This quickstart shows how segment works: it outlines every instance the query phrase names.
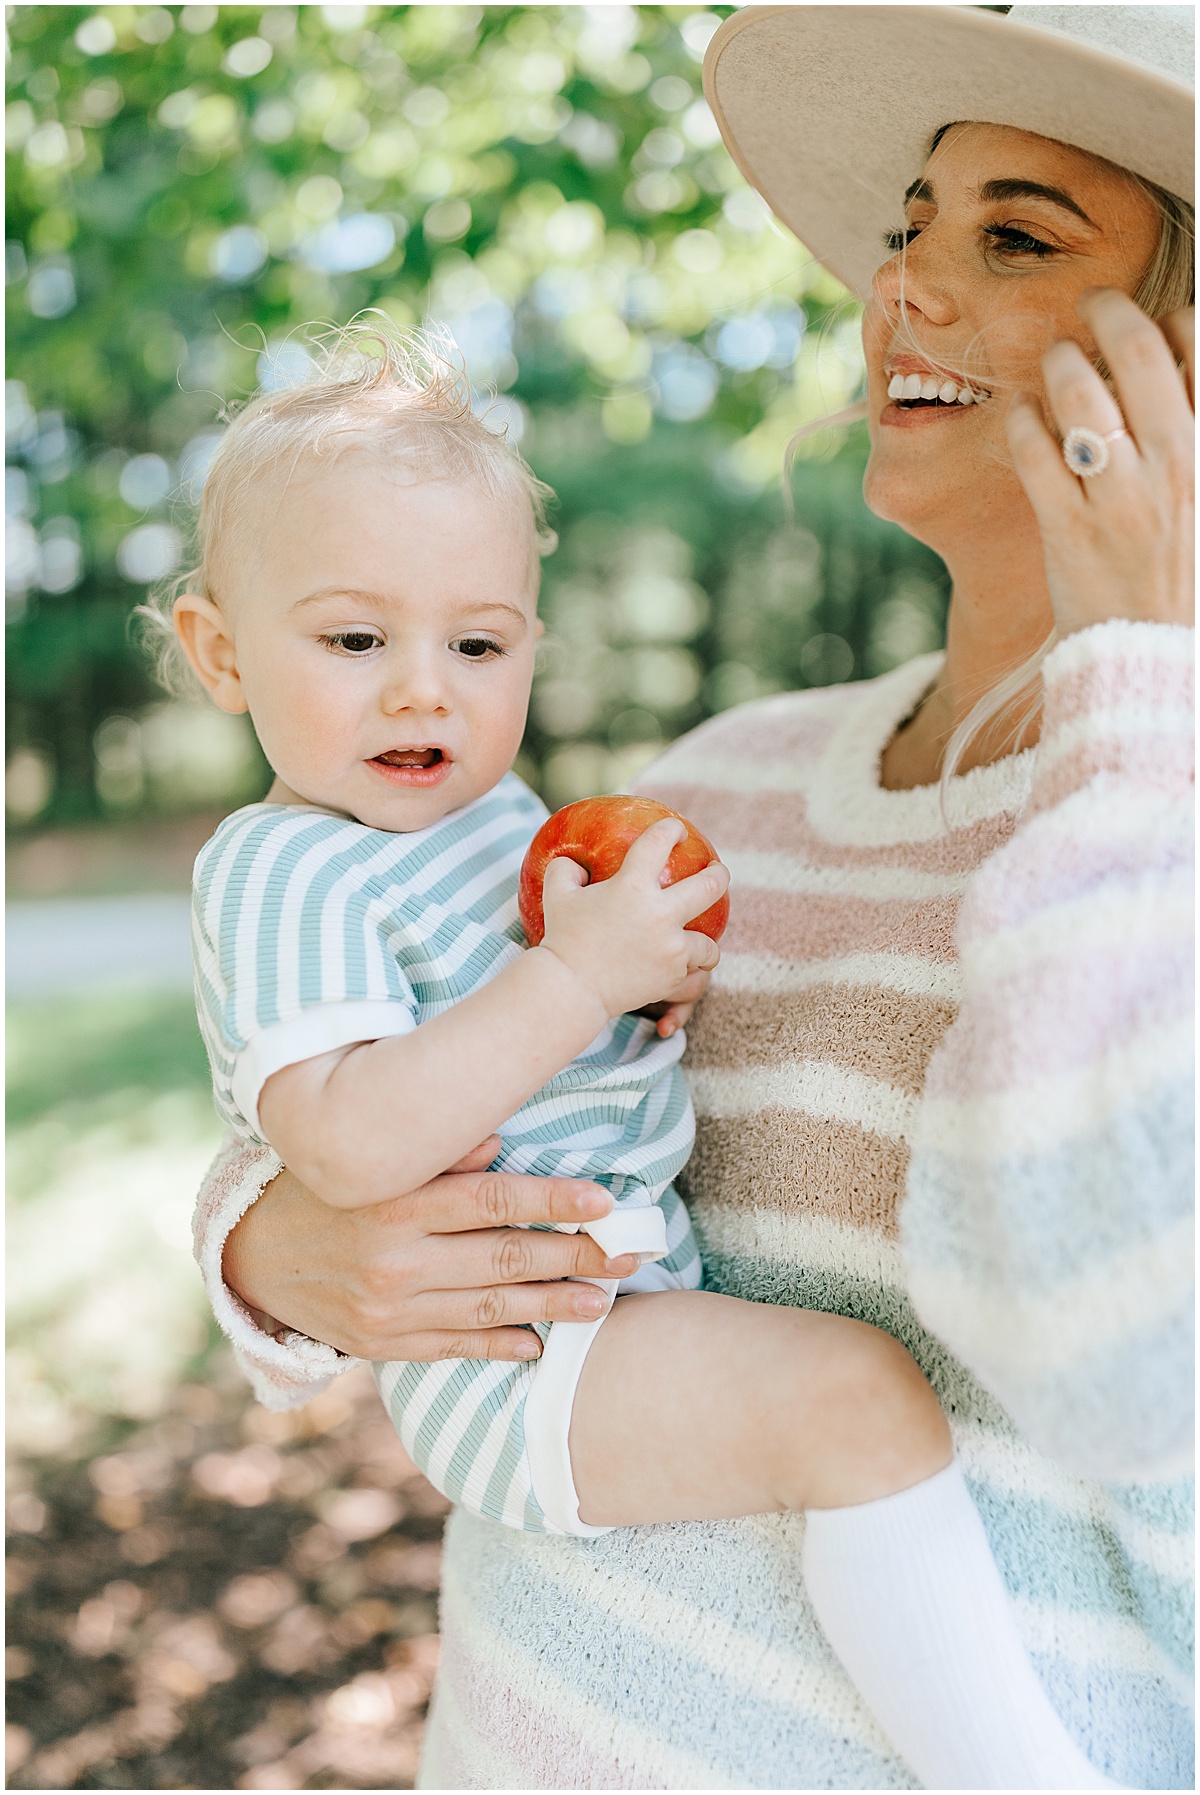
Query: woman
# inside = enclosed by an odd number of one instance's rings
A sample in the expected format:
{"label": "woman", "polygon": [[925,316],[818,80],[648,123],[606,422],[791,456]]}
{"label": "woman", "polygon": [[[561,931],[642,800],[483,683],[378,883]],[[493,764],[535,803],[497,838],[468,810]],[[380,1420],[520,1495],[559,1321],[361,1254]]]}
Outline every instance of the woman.
{"label": "woman", "polygon": [[[1098,1768],[1131,1787],[1191,1786],[1186,1560],[1189,1533],[1186,1202],[1190,592],[1190,339],[1182,289],[1190,162],[1182,84],[1149,66],[1171,56],[1172,8],[1026,8],[1015,19],[951,8],[795,7],[737,13],[710,46],[706,89],[742,169],[807,244],[867,299],[868,502],[940,552],[954,581],[947,649],[869,684],[775,699],[720,717],[672,748],[644,783],[714,836],[735,877],[726,955],[690,1029],[689,1065],[701,1129],[687,1189],[715,1288],[857,1315],[899,1335],[938,1388],[1040,1674],[1065,1721]],[[448,1529],[442,1615],[446,1649],[423,1780],[427,1787],[904,1787],[909,1782],[796,1599],[802,1521],[794,1517],[623,1531],[596,1543],[518,1535],[457,1515]],[[215,1305],[262,1392],[281,1404],[310,1393],[346,1353],[379,1358],[513,1354],[515,1324],[574,1315],[587,1293],[554,1280],[604,1269],[588,1242],[502,1226],[595,1213],[603,1200],[575,1185],[483,1177],[488,1145],[461,1169],[381,1212],[333,1212],[316,1203],[263,1151],[220,1161],[203,1195],[198,1238]],[[976,700],[1000,690],[981,729]]]}

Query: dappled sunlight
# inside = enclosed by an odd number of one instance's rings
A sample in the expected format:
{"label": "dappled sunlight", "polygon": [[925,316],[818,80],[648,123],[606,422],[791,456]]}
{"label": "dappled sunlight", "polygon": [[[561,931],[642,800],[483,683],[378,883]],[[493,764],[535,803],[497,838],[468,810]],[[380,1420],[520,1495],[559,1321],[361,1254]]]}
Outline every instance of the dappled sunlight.
{"label": "dappled sunlight", "polygon": [[307,1408],[277,1416],[257,1407],[211,1325],[190,1251],[190,1210],[195,1189],[218,1138],[203,1058],[183,1031],[189,999],[143,991],[22,1005],[10,1030],[12,1208],[9,1227],[9,1787],[409,1788],[436,1661],[436,1599],[444,1502],[415,1470],[384,1414],[366,1369],[347,1375]]}

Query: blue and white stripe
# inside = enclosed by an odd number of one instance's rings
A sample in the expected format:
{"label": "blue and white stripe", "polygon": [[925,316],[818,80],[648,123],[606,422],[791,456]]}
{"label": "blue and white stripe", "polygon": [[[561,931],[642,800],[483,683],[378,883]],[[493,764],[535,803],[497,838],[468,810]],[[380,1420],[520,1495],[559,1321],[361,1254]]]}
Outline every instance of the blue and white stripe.
{"label": "blue and white stripe", "polygon": [[[416,1028],[483,986],[525,949],[516,901],[520,864],[547,811],[517,777],[509,774],[492,792],[426,830],[398,836],[308,807],[253,805],[227,818],[196,861],[192,931],[197,1005],[221,1117],[247,1140],[260,1139],[256,1093],[270,1070],[352,1042]],[[665,1281],[693,1288],[701,1281],[699,1254],[685,1209],[670,1183],[691,1154],[695,1122],[680,1063],[684,1037],[663,1041],[643,1018],[621,1016],[504,1124],[497,1168],[536,1175],[583,1177],[606,1186],[620,1210],[658,1205],[665,1215],[668,1251],[658,1268]],[[377,1366],[378,1385],[407,1450],[440,1490],[477,1513],[523,1530],[552,1531],[533,1494],[523,1434],[524,1405],[535,1367],[479,1361]]]}

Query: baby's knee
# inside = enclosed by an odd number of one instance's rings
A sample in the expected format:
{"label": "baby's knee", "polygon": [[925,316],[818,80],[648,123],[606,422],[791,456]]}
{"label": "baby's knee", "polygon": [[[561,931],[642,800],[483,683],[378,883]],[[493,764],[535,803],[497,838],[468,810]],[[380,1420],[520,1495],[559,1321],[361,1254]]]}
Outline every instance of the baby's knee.
{"label": "baby's knee", "polygon": [[859,1436],[867,1449],[863,1468],[880,1496],[911,1486],[943,1468],[953,1453],[949,1425],[935,1393],[910,1353],[892,1335],[860,1323],[847,1353],[843,1394],[848,1404],[857,1411]]}

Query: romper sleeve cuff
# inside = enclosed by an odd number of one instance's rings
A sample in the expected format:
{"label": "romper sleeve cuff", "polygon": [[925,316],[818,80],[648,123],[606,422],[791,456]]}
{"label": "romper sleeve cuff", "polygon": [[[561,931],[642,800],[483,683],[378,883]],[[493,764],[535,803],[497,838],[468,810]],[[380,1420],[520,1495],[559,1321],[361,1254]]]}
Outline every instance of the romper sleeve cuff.
{"label": "romper sleeve cuff", "polygon": [[268,1027],[253,1035],[238,1055],[231,1080],[231,1095],[238,1111],[261,1141],[264,1137],[258,1115],[258,1099],[267,1080],[283,1068],[348,1046],[412,1032],[418,1023],[405,1004],[392,1000],[369,999],[315,1005],[290,1019]]}
{"label": "romper sleeve cuff", "polygon": [[201,1186],[193,1222],[194,1249],[214,1316],[232,1346],[237,1363],[251,1385],[258,1401],[269,1410],[284,1410],[303,1405],[327,1389],[333,1378],[357,1362],[330,1347],[292,1330],[266,1331],[257,1315],[225,1284],[222,1268],[224,1245],[233,1228],[283,1166],[274,1150],[228,1136]]}

